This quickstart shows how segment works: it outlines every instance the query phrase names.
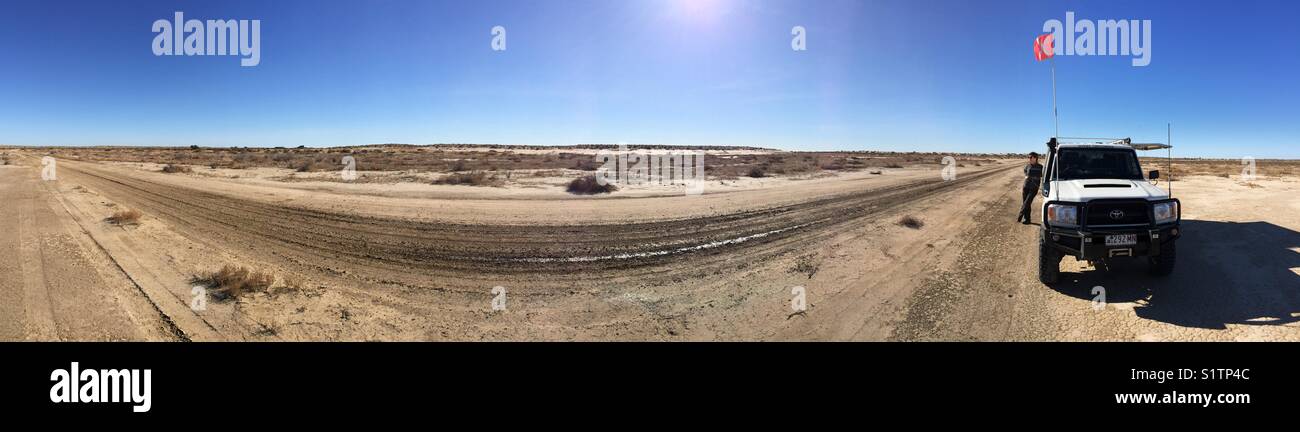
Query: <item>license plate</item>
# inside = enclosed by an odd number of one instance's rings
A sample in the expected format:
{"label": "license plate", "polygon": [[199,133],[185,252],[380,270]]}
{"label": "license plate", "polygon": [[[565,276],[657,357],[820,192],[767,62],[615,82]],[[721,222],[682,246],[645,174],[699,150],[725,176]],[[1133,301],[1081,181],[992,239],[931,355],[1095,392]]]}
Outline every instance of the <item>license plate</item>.
{"label": "license plate", "polygon": [[1105,238],[1105,246],[1126,246],[1135,245],[1137,241],[1137,234],[1121,234],[1119,235],[1107,235]]}

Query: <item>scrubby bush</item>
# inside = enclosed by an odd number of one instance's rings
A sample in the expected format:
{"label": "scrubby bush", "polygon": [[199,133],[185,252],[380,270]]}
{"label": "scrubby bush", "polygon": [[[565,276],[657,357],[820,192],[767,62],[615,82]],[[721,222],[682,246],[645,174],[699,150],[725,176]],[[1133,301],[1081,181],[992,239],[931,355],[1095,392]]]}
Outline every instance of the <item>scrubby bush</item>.
{"label": "scrubby bush", "polygon": [[142,213],[137,210],[131,209],[124,210],[119,210],[105,220],[114,225],[134,225],[138,224],[141,217],[142,217]]}
{"label": "scrubby bush", "polygon": [[269,273],[251,270],[245,267],[226,264],[218,271],[203,275],[195,278],[197,282],[203,283],[213,290],[212,295],[219,300],[227,300],[236,299],[244,295],[259,292],[266,292],[274,282],[274,276]]}
{"label": "scrubby bush", "polygon": [[897,223],[902,226],[913,229],[919,229],[924,226],[924,222],[919,219],[915,217],[910,215],[906,215],[900,219]]}
{"label": "scrubby bush", "polygon": [[471,171],[469,172],[458,172],[449,174],[434,181],[433,184],[452,185],[485,186],[495,185],[498,182],[497,178],[483,171]]}
{"label": "scrubby bush", "polygon": [[166,173],[188,173],[192,172],[191,167],[180,165],[169,164],[164,166],[161,170],[161,172]]}
{"label": "scrubby bush", "polygon": [[604,193],[610,193],[617,190],[616,186],[610,183],[602,185],[599,183],[594,175],[586,175],[571,181],[567,187],[567,192],[580,195],[592,195]]}

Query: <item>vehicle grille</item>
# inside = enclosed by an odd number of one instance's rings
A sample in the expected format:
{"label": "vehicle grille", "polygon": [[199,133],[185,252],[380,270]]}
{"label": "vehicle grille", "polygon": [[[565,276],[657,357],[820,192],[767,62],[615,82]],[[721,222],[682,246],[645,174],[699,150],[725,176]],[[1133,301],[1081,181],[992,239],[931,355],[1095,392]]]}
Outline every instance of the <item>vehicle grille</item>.
{"label": "vehicle grille", "polygon": [[[1125,202],[1092,202],[1088,204],[1085,219],[1085,223],[1090,226],[1148,224],[1150,220],[1148,203],[1141,201],[1129,201]],[[1117,219],[1112,217],[1112,212],[1116,211],[1123,212],[1122,216]]]}

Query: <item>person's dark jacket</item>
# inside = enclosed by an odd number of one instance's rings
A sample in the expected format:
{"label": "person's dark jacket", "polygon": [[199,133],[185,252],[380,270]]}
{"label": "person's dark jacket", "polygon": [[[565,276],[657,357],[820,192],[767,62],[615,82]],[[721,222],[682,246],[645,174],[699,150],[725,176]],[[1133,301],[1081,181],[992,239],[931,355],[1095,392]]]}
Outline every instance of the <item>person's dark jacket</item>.
{"label": "person's dark jacket", "polygon": [[1024,190],[1037,189],[1040,185],[1043,170],[1043,165],[1036,163],[1035,163],[1025,165],[1024,172],[1026,177],[1024,183]]}

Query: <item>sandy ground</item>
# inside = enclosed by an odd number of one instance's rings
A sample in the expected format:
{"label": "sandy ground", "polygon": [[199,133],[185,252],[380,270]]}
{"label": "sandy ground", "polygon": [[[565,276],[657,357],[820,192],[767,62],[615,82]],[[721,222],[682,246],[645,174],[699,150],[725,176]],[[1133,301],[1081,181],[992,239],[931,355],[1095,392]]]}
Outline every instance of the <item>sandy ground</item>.
{"label": "sandy ground", "polygon": [[[1045,287],[1034,279],[1034,227],[1012,223],[1018,204],[1014,164],[961,169],[957,181],[944,182],[936,169],[904,169],[804,179],[767,179],[733,186],[709,185],[704,196],[686,197],[664,190],[597,198],[465,188],[274,180],[274,173],[232,179],[219,173],[163,174],[141,165],[61,162],[58,181],[41,183],[32,157],[25,167],[0,168],[0,194],[7,202],[3,242],[24,253],[0,261],[0,293],[7,297],[0,323],[3,339],[296,340],[1300,340],[1300,222],[1295,179],[1264,180],[1251,187],[1220,177],[1195,177],[1174,184],[1185,209],[1179,268],[1166,280],[1147,276],[1136,262],[1096,270],[1066,258],[1062,285]],[[223,303],[195,293],[193,277],[229,262],[306,281],[300,289],[281,289]],[[117,228],[102,220],[118,208],[143,210],[141,225]],[[1095,310],[1090,287],[1105,286],[1108,304]],[[895,223],[906,214],[925,224],[917,230]],[[791,307],[799,292],[806,294],[806,310]]]}
{"label": "sandy ground", "polygon": [[[1163,279],[1146,275],[1144,262],[1120,261],[1100,269],[1067,257],[1062,264],[1062,283],[1048,288],[1035,280],[1035,255],[1031,252],[1037,228],[1017,225],[987,226],[973,232],[962,248],[960,265],[923,281],[909,300],[908,318],[898,326],[893,338],[907,340],[1295,341],[1300,340],[1300,223],[1297,179],[1288,177],[1255,181],[1256,186],[1220,177],[1198,176],[1174,183],[1174,195],[1183,202],[1183,236],[1178,243],[1179,261],[1173,274]],[[993,215],[994,220],[1011,220],[1015,210],[1004,209]]]}
{"label": "sandy ground", "polygon": [[0,264],[0,340],[80,340],[103,341],[126,340],[172,340],[177,337],[149,300],[113,262],[50,192],[55,185],[40,181],[29,169],[11,166],[0,166],[0,233],[0,250],[8,251]]}

